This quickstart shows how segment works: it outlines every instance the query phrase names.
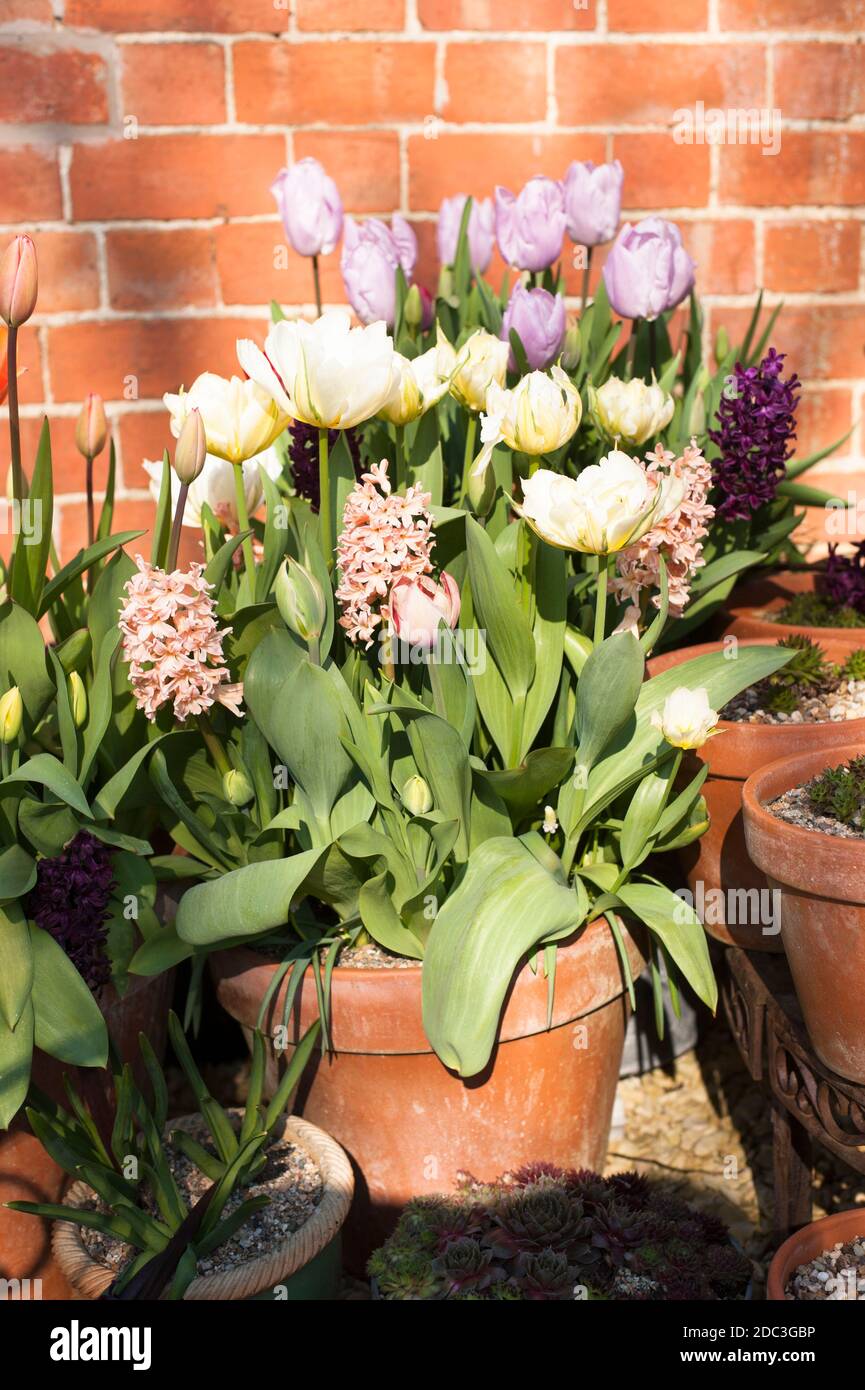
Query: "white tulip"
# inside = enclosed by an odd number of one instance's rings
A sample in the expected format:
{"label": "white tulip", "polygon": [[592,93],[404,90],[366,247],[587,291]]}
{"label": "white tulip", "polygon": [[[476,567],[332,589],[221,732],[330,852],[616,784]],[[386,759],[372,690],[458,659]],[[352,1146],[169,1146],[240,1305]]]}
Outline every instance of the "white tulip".
{"label": "white tulip", "polygon": [[456,358],[453,348],[438,326],[437,333],[437,344],[419,357],[408,359],[398,353],[394,354],[399,373],[399,379],[387,403],[379,413],[385,419],[397,426],[403,426],[419,418],[435,405],[447,393]]}
{"label": "white tulip", "polygon": [[179,438],[189,413],[195,408],[199,411],[204,427],[208,453],[234,464],[253,458],[271,446],[287,424],[287,417],[275,404],[266,391],[252,381],[234,377],[227,379],[208,372],[199,376],[188,390],[176,394],[166,393],[163,400],[171,416],[170,427],[175,438]]}
{"label": "white tulip", "polygon": [[[182,524],[191,527],[200,528],[202,507],[207,504],[218,520],[232,533],[237,533],[241,527],[238,519],[235,483],[235,466],[219,457],[209,453],[201,472],[189,487]],[[260,468],[273,480],[280,476],[282,468],[276,449],[270,448],[255,457],[244,461],[242,465],[245,497],[248,515],[252,515],[263,502],[263,490]],[[162,480],[163,464],[144,459],[143,466],[150,479],[150,490],[154,500],[158,500]],[[171,473],[172,501],[172,515],[178,502],[180,481],[172,468]]]}
{"label": "white tulip", "polygon": [[655,524],[678,507],[684,496],[684,482],[668,475],[654,489],[642,464],[620,451],[612,451],[597,464],[587,466],[575,480],[541,468],[523,482],[524,503],[516,508],[543,539],[560,548],[601,555],[611,554],[635,542]]}
{"label": "white tulip", "polygon": [[292,418],[322,428],[347,429],[376,415],[385,406],[400,379],[392,341],[383,322],[352,328],[348,314],[341,311],[329,311],[312,323],[301,320],[283,320],[273,326],[267,336],[264,352],[251,340],[237,340],[237,356],[247,374],[269,393],[280,409]]}
{"label": "white tulip", "polygon": [[548,374],[538,370],[524,376],[512,390],[505,390],[493,382],[487,392],[486,411],[482,417],[481,438],[484,446],[472,472],[479,474],[483,473],[488,458],[496,444],[504,441],[511,449],[534,456],[555,451],[567,442],[575,433],[580,423],[582,408],[579,392],[561,368],[554,365]]}
{"label": "white tulip", "polygon": [[477,329],[466,341],[458,351],[450,384],[450,391],[457,401],[471,411],[480,412],[485,408],[487,391],[494,382],[501,388],[505,382],[510,349],[509,345],[483,329]]}
{"label": "white tulip", "polygon": [[710,707],[707,689],[703,686],[693,690],[683,686],[675,689],[666,699],[662,711],[654,711],[651,717],[652,726],[658,730],[669,744],[680,749],[697,749],[717,732],[718,712]]}
{"label": "white tulip", "polygon": [[674,412],[674,400],[655,382],[649,385],[637,377],[627,382],[611,376],[600,388],[589,388],[590,409],[598,428],[611,440],[618,439],[631,446],[639,446],[657,434],[669,424]]}

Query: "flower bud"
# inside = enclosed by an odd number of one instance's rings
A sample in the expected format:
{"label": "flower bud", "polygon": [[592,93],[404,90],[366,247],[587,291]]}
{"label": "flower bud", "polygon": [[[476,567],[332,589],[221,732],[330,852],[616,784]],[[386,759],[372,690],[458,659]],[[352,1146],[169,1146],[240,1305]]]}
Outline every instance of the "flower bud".
{"label": "flower bud", "polygon": [[680,749],[697,749],[717,731],[718,714],[710,705],[706,687],[692,689],[683,686],[675,689],[667,698],[661,711],[656,710],[652,713],[651,722],[669,744]]}
{"label": "flower bud", "polygon": [[69,674],[67,685],[68,695],[75,727],[80,729],[87,720],[88,704],[86,689],[83,681],[78,671],[74,671]]}
{"label": "flower bud", "polygon": [[10,744],[16,740],[20,732],[23,719],[23,702],[18,686],[13,686],[0,699],[0,741],[5,744]]}
{"label": "flower bud", "polygon": [[77,448],[84,458],[94,459],[104,448],[107,436],[107,425],[103,400],[99,394],[89,393],[85,399],[76,426],[75,440]]}
{"label": "flower bud", "polygon": [[35,244],[28,235],[18,235],[13,239],[0,260],[0,316],[9,327],[18,327],[29,319],[36,305],[38,289],[38,276]]}
{"label": "flower bud", "polygon": [[199,408],[192,408],[189,413],[181,429],[174,455],[174,470],[181,483],[187,486],[191,485],[202,472],[207,454],[207,442],[204,424]]}
{"label": "flower bud", "polygon": [[727,331],[722,324],[718,329],[715,340],[715,359],[719,364],[725,360],[729,353],[730,349],[730,343]]}
{"label": "flower bud", "polygon": [[578,322],[571,322],[566,332],[560,361],[564,370],[568,372],[574,371],[579,363],[581,355],[581,342]]}
{"label": "flower bud", "polygon": [[402,788],[401,799],[405,808],[410,815],[415,816],[426,815],[433,807],[433,799],[431,791],[426,781],[418,775],[411,775]]}
{"label": "flower bud", "polygon": [[470,504],[477,517],[487,517],[493,506],[496,494],[497,484],[491,457],[480,472],[471,471],[468,484],[467,495]]}
{"label": "flower bud", "polygon": [[417,328],[421,326],[424,314],[424,307],[419,287],[415,283],[409,290],[405,300],[403,312],[404,319],[407,325],[413,328]]}
{"label": "flower bud", "polygon": [[275,586],[277,606],[287,627],[306,642],[319,638],[323,630],[327,614],[326,604],[321,586],[312,574],[302,565],[291,557],[280,567]]}
{"label": "flower bud", "polygon": [[223,775],[222,784],[223,794],[230,804],[237,807],[241,807],[247,804],[253,799],[254,791],[249,778],[245,771],[241,769],[231,769]]}

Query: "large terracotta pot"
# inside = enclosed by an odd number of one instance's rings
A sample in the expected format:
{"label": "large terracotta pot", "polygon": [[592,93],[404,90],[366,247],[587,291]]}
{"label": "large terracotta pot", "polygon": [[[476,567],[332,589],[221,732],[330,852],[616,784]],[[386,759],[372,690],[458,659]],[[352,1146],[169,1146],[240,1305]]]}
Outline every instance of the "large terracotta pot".
{"label": "large terracotta pot", "polygon": [[768,616],[784,607],[796,594],[814,591],[820,576],[812,570],[782,571],[767,577],[753,580],[735,589],[731,600],[722,616],[722,630],[744,639],[756,639],[773,644],[782,637],[797,634],[807,636],[824,647],[833,661],[843,661],[850,652],[865,646],[865,628],[814,627],[785,624],[774,621]]}
{"label": "large terracotta pot", "polygon": [[[703,790],[710,818],[709,830],[697,841],[680,852],[679,859],[697,908],[701,908],[706,931],[721,943],[777,953],[783,950],[764,874],[751,862],[745,841],[741,791],[750,773],[788,752],[792,745],[801,752],[843,746],[860,736],[865,744],[865,718],[857,720],[795,725],[760,725],[721,720],[718,727],[723,732],[709,739],[700,750],[685,756],[681,777],[685,782],[697,772],[700,760],[710,766]],[[701,655],[727,649],[723,641],[692,646],[653,657],[648,664],[648,673],[653,676]],[[830,660],[843,662],[844,656],[828,642],[823,644]],[[763,641],[739,639],[739,646],[767,645]]]}
{"label": "large terracotta pot", "polygon": [[[368,1256],[390,1233],[405,1202],[416,1196],[454,1189],[459,1169],[487,1179],[531,1161],[544,1160],[566,1167],[600,1167],[605,1155],[623,1046],[626,1006],[619,959],[609,927],[600,919],[558,948],[552,1028],[546,1029],[548,980],[525,964],[512,981],[501,1021],[499,1042],[486,1071],[466,1081],[444,1067],[430,1047],[422,1026],[421,969],[417,964],[385,969],[336,967],[332,979],[332,1055],[314,1057],[301,1083],[296,1109],[342,1143],[356,1168],[356,1198],[344,1232],[347,1267],[362,1273]],[[211,962],[219,1001],[249,1031],[255,1026],[261,1002],[276,966],[245,947],[214,953]],[[318,1015],[314,982],[307,973],[290,1021],[289,1043],[294,1042]],[[282,1019],[284,983],[268,1012],[264,1028],[271,1035]],[[635,977],[645,963],[639,947],[623,927]],[[275,1059],[271,1056],[270,1085],[276,1081]]]}
{"label": "large terracotta pot", "polygon": [[[2,1204],[15,1200],[54,1203],[61,1199],[68,1178],[29,1130],[24,1114],[18,1114],[7,1132],[0,1132],[0,1278],[32,1282],[21,1289],[21,1296],[40,1297],[32,1281],[41,1280],[41,1298],[71,1299],[72,1291],[51,1250],[50,1223],[33,1216],[9,1210]],[[112,1038],[123,1060],[132,1062],[140,1085],[146,1079],[141,1067],[138,1045],[138,1032],[144,1032],[160,1058],[164,1054],[174,971],[152,978],[132,977],[127,994],[121,999],[110,985],[101,993],[100,1002]],[[84,1090],[93,1111],[108,1108],[112,1092],[110,1072],[69,1067],[37,1050],[34,1054],[32,1076],[37,1085],[56,1100],[65,1102],[63,1073]]]}
{"label": "large terracotta pot", "polygon": [[865,1206],[830,1215],[809,1224],[794,1233],[779,1247],[770,1264],[767,1281],[767,1301],[796,1301],[786,1299],[785,1292],[786,1286],[798,1267],[809,1262],[830,1250],[838,1243],[845,1244],[852,1240],[865,1236]]}
{"label": "large terracotta pot", "polygon": [[783,758],[754,773],[745,783],[743,799],[746,842],[753,861],[781,893],[781,935],[809,1036],[820,1061],[840,1075],[859,1084],[865,1082],[865,1013],[862,1002],[865,977],[865,842],[859,838],[844,838],[791,824],[774,816],[765,806],[784,792],[805,783],[829,766],[839,765],[865,752],[865,742]]}

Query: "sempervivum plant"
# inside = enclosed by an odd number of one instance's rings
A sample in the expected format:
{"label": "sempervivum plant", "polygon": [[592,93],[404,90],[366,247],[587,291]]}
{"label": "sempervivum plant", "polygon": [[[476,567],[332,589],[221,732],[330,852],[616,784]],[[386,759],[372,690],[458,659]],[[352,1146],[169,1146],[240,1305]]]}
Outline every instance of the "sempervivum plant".
{"label": "sempervivum plant", "polygon": [[865,755],[853,759],[847,764],[828,768],[806,786],[808,797],[816,812],[839,821],[851,828],[861,832],[865,815]]}
{"label": "sempervivum plant", "polygon": [[537,1164],[484,1185],[463,1174],[456,1194],[413,1201],[406,1207],[392,1237],[371,1258],[368,1269],[384,1299],[442,1299],[562,1301],[578,1298],[624,1300],[713,1300],[742,1298],[750,1276],[750,1262],[734,1248],[723,1223],[632,1172],[605,1178],[591,1171],[566,1172],[547,1164]]}

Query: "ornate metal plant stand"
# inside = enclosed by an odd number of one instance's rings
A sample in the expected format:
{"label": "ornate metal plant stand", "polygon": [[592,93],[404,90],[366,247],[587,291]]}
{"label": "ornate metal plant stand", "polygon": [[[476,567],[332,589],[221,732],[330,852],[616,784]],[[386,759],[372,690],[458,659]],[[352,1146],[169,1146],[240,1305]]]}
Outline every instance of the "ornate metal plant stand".
{"label": "ornate metal plant stand", "polygon": [[774,1232],[780,1240],[811,1220],[811,1190],[814,1142],[824,1146],[854,1170],[865,1175],[865,1086],[850,1082],[830,1071],[816,1058],[805,1030],[785,956],[729,948],[724,952],[726,968],[722,973],[721,992],[726,1015],[738,1047],[753,1079],[768,1088],[772,1104],[774,1180]]}

